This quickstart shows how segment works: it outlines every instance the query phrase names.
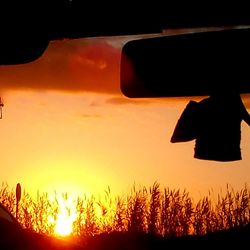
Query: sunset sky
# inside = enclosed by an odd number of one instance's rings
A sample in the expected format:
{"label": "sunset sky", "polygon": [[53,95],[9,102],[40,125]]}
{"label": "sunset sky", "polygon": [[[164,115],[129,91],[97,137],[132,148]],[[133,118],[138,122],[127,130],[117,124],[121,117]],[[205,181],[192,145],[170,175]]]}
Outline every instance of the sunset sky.
{"label": "sunset sky", "polygon": [[[190,98],[130,99],[122,95],[119,86],[119,68],[121,48],[127,38],[110,38],[98,38],[52,41],[43,56],[35,62],[16,66],[0,66],[0,95],[4,100],[3,118],[0,122],[0,181],[6,182],[11,186],[15,187],[16,183],[20,182],[23,188],[33,194],[38,190],[49,192],[57,191],[77,195],[82,193],[91,194],[103,193],[109,185],[112,193],[121,195],[129,192],[134,183],[138,186],[151,186],[156,180],[163,187],[186,189],[194,196],[199,198],[212,189],[216,192],[221,189],[225,189],[227,183],[237,189],[241,189],[244,185],[250,183],[250,128],[242,122],[242,139],[241,144],[243,160],[225,163],[193,159],[194,142],[170,144],[170,138],[177,120]],[[248,98],[246,94],[243,100],[248,108]]]}

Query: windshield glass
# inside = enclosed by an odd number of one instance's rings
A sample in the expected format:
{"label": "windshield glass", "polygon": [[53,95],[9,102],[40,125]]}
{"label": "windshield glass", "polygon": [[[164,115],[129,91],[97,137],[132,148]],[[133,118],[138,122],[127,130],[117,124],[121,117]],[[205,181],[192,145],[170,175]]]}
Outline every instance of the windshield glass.
{"label": "windshield glass", "polygon": [[[242,122],[241,139],[242,160],[230,162],[219,162],[194,159],[194,141],[176,144],[171,143],[170,139],[177,121],[190,99],[199,101],[205,97],[159,98],[127,98],[120,92],[119,77],[121,49],[128,38],[124,37],[120,38],[98,38],[52,41],[42,57],[32,63],[0,67],[0,95],[4,104],[3,111],[3,116],[0,121],[1,147],[0,168],[2,182],[8,182],[9,186],[15,186],[17,182],[21,183],[23,188],[32,195],[36,196],[37,190],[51,194],[55,192],[66,192],[70,195],[74,196],[86,194],[87,196],[103,194],[108,187],[113,195],[126,195],[133,187],[152,186],[156,181],[163,188],[187,190],[194,199],[198,200],[212,191],[216,194],[226,190],[227,184],[238,191],[250,182],[250,170],[249,166],[250,158],[250,130],[246,123]],[[249,108],[249,94],[242,95],[244,104]]]}

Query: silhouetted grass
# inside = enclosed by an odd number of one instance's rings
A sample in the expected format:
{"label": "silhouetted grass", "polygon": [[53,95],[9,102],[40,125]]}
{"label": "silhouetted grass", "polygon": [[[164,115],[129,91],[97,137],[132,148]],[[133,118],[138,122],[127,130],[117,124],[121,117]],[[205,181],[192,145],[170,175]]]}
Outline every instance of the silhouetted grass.
{"label": "silhouetted grass", "polygon": [[[72,235],[79,236],[89,236],[98,235],[102,233],[120,232],[129,233],[146,233],[152,235],[158,235],[168,238],[192,235],[204,235],[208,233],[242,226],[249,224],[250,220],[250,189],[246,186],[237,192],[227,184],[225,195],[219,194],[217,200],[214,202],[210,195],[201,199],[197,202],[194,201],[186,190],[171,190],[168,188],[161,188],[158,183],[154,183],[150,188],[142,187],[140,188],[132,187],[130,195],[113,197],[109,188],[102,197],[78,197],[74,202],[76,210],[76,218],[73,224],[73,228]],[[24,228],[49,235],[53,235],[55,231],[55,227],[58,216],[60,212],[59,198],[65,201],[69,198],[68,194],[59,195],[55,193],[55,197],[52,201],[46,193],[42,194],[38,193],[36,199],[33,199],[27,192],[23,192],[19,208],[19,215],[18,219]],[[0,189],[0,202],[4,204],[14,216],[15,214],[15,192],[3,183]],[[69,215],[72,211],[68,208]]]}

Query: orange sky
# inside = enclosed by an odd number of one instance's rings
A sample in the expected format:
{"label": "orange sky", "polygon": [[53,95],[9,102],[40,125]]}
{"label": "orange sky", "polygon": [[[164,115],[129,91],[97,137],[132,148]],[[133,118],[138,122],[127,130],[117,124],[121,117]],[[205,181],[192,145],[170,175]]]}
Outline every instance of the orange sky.
{"label": "orange sky", "polygon": [[171,144],[170,139],[174,126],[188,99],[182,98],[149,99],[131,100],[122,95],[119,88],[119,69],[120,49],[125,40],[108,38],[53,41],[45,54],[38,60],[32,63],[16,66],[0,66],[0,92],[5,104],[3,118],[0,122],[1,149],[0,166],[1,175],[0,181],[7,181],[12,187],[19,181],[28,192],[45,191],[53,192],[55,190],[77,194],[84,193],[102,193],[109,185],[112,192],[121,194],[128,192],[134,183],[141,185],[152,185],[156,180],[164,187],[187,189],[192,194],[197,197],[202,194],[207,194],[210,189],[218,190],[226,187],[227,182],[237,189],[250,182],[250,170],[249,166],[250,158],[250,129],[242,122],[242,161],[227,163],[212,162],[193,159],[193,152],[194,142]]}

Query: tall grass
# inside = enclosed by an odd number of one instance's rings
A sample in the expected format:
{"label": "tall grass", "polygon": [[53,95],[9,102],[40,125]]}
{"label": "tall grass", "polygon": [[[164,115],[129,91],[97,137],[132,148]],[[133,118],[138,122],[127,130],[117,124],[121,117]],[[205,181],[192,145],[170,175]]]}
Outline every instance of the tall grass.
{"label": "tall grass", "polygon": [[[76,213],[72,234],[78,236],[87,236],[99,234],[104,232],[108,233],[114,231],[138,233],[143,232],[166,237],[193,235],[200,235],[219,230],[245,225],[250,222],[250,189],[245,185],[241,190],[236,191],[227,184],[225,195],[219,194],[215,202],[210,195],[204,197],[197,202],[194,201],[186,190],[171,190],[168,188],[161,188],[158,183],[154,183],[151,187],[132,188],[131,193],[124,196],[113,196],[109,188],[105,192],[103,196],[98,197],[78,197],[74,202]],[[35,200],[27,192],[23,192],[19,208],[19,213],[18,220],[24,227],[38,232],[53,235],[55,232],[55,227],[58,216],[60,212],[60,205],[59,198],[65,201],[69,198],[68,193],[61,196],[56,195],[52,201],[45,192],[43,195],[38,192]],[[15,193],[8,185],[3,183],[0,189],[0,202],[6,206],[13,215],[15,215]],[[72,212],[68,207],[68,213]]]}

